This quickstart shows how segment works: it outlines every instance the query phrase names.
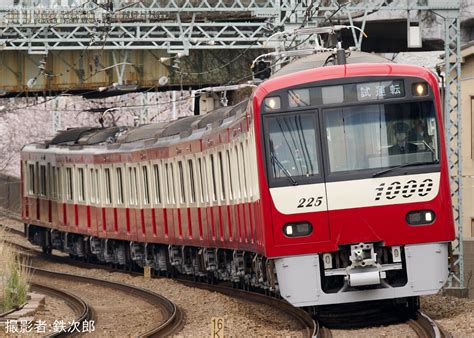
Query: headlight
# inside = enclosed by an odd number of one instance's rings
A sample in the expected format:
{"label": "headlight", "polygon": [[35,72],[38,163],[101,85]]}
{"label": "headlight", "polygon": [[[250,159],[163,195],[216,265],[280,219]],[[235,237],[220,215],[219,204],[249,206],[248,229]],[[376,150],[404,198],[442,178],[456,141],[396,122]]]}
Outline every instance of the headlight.
{"label": "headlight", "polygon": [[428,94],[428,87],[426,83],[414,83],[412,86],[412,95],[415,96],[427,96]]}
{"label": "headlight", "polygon": [[280,97],[276,97],[270,97],[265,99],[264,102],[264,110],[266,111],[270,111],[279,110],[281,107],[281,102]]}
{"label": "headlight", "polygon": [[297,222],[293,223],[288,223],[284,225],[283,230],[284,234],[288,237],[294,237],[307,236],[311,234],[313,229],[311,224],[308,222]]}
{"label": "headlight", "polygon": [[409,225],[425,225],[433,223],[435,219],[435,214],[433,211],[429,210],[416,210],[418,211],[413,211],[409,212],[406,216],[406,220]]}

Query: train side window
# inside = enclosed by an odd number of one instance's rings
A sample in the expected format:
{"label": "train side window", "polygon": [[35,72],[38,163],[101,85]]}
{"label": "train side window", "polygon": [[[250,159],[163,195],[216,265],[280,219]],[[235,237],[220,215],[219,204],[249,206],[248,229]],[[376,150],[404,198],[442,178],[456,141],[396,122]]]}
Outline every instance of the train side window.
{"label": "train side window", "polygon": [[170,168],[169,166],[170,172],[170,179],[171,195],[171,199],[172,203],[175,203],[176,199],[175,200],[176,192],[175,188],[174,171],[174,167],[173,163],[170,163]]}
{"label": "train side window", "polygon": [[58,200],[61,200],[63,196],[62,189],[63,184],[62,181],[62,171],[60,167],[58,167],[56,168],[57,172],[56,176],[57,180],[57,194]]}
{"label": "train side window", "polygon": [[123,168],[119,167],[117,169],[116,167],[117,185],[117,203],[119,204],[123,204],[124,202],[123,180],[123,174],[122,169]]}
{"label": "train side window", "polygon": [[165,190],[166,195],[166,199],[167,203],[171,203],[170,191],[169,180],[169,165],[167,162],[165,165],[165,180],[166,192]]}
{"label": "train side window", "polygon": [[36,194],[35,183],[35,165],[33,164],[29,164],[28,167],[29,168],[28,172],[29,180],[28,191],[30,195],[34,195]]}
{"label": "train side window", "polygon": [[80,202],[84,202],[85,200],[85,196],[84,173],[84,169],[82,168],[78,168],[78,199]]}
{"label": "train side window", "polygon": [[144,204],[148,205],[149,204],[150,204],[149,186],[148,169],[148,168],[145,164],[143,167],[142,165],[143,184],[143,190]]}
{"label": "train side window", "polygon": [[213,201],[217,201],[217,190],[216,183],[215,170],[214,155],[212,154],[210,154],[210,158],[211,174],[212,178],[211,180],[213,196],[212,197]]}
{"label": "train side window", "polygon": [[133,175],[133,169],[134,168],[130,167],[128,169],[128,173],[129,191],[129,199],[130,205],[134,205],[135,203],[134,198],[135,194],[134,192],[136,188],[136,186],[134,186]]}
{"label": "train side window", "polygon": [[46,166],[44,165],[40,165],[40,185],[39,194],[44,197],[45,196],[47,195],[47,191],[46,184],[47,184],[46,177]]}
{"label": "train side window", "polygon": [[167,198],[167,202],[172,205],[175,201],[175,193],[174,178],[173,169],[174,171],[173,164],[171,163],[165,165],[166,182]]}
{"label": "train side window", "polygon": [[53,199],[53,193],[52,184],[53,186],[52,174],[51,163],[49,163],[48,162],[46,171],[47,181],[47,196],[51,199]]}
{"label": "train side window", "polygon": [[134,167],[133,170],[133,175],[135,188],[134,191],[135,197],[134,195],[135,203],[137,206],[139,203],[139,176],[138,178],[139,173],[139,169],[136,167]]}
{"label": "train side window", "polygon": [[242,166],[243,187],[243,196],[246,197],[247,197],[247,172],[245,162],[245,155],[243,143],[240,143],[240,153],[241,159],[240,157],[240,162]]}
{"label": "train side window", "polygon": [[155,202],[156,204],[160,204],[161,202],[161,190],[160,173],[160,169],[158,164],[154,164],[153,167],[154,178],[155,186]]}
{"label": "train side window", "polygon": [[234,198],[233,179],[232,171],[231,152],[232,151],[228,150],[226,151],[227,155],[227,165],[228,169],[226,175],[228,177],[229,183],[229,197],[232,201]]}
{"label": "train side window", "polygon": [[245,160],[244,164],[246,169],[247,174],[249,175],[247,178],[247,187],[248,195],[249,197],[253,196],[253,178],[252,174],[253,172],[252,163],[250,163],[251,153],[248,140],[246,140],[245,145]]}
{"label": "train side window", "polygon": [[96,178],[96,201],[97,203],[101,203],[101,191],[100,187],[101,181],[100,173],[99,169],[97,169],[95,170],[96,174],[95,176]]}
{"label": "train side window", "polygon": [[66,170],[66,198],[68,201],[72,201],[74,198],[73,180],[72,169],[71,167],[67,167]]}
{"label": "train side window", "polygon": [[112,193],[111,178],[110,169],[106,167],[104,172],[105,174],[105,203],[110,204],[112,203]]}
{"label": "train side window", "polygon": [[192,203],[196,202],[195,180],[194,168],[192,159],[189,159],[188,162],[189,177],[190,183],[190,202]]}
{"label": "train side window", "polygon": [[237,145],[235,145],[234,148],[234,154],[233,158],[235,167],[237,170],[237,181],[238,183],[236,187],[236,198],[240,198],[242,193],[241,194],[242,189],[241,184],[241,172],[239,162],[239,153]]}
{"label": "train side window", "polygon": [[57,183],[56,172],[56,168],[57,167],[53,166],[51,168],[51,175],[50,173],[51,181],[51,195],[52,199],[56,199],[58,197],[57,194]]}
{"label": "train side window", "polygon": [[226,199],[226,189],[225,180],[224,163],[223,162],[222,151],[218,152],[219,167],[219,171],[221,190],[221,199],[224,200]]}
{"label": "train side window", "polygon": [[182,161],[179,161],[178,164],[179,186],[180,184],[180,197],[181,203],[186,203],[186,191],[184,182],[184,178],[183,165]]}
{"label": "train side window", "polygon": [[90,188],[91,193],[90,195],[91,203],[96,203],[96,182],[95,173],[94,169],[90,169],[90,184],[91,190]]}
{"label": "train side window", "polygon": [[[203,174],[205,171],[205,159],[198,158],[199,175],[201,194],[201,201],[202,203],[206,202],[205,181],[204,183],[205,178],[203,175]],[[203,171],[203,167],[204,165],[204,169]]]}
{"label": "train side window", "polygon": [[129,170],[130,194],[130,204],[134,205],[138,205],[138,181],[137,168],[132,166]]}

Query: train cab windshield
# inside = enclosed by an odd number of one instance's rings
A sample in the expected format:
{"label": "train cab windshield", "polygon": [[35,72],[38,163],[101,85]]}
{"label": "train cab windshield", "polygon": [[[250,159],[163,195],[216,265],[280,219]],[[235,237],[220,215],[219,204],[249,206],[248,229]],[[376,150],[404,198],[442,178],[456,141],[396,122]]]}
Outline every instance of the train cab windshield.
{"label": "train cab windshield", "polygon": [[[362,102],[356,98],[354,104],[346,104],[343,99],[339,100],[336,86],[327,90],[328,100],[324,99],[324,86],[321,91],[320,104],[314,107],[309,107],[314,95],[309,90],[306,98],[295,90],[289,90],[288,110],[263,115],[263,126],[267,160],[266,161],[270,186],[296,185],[327,180],[371,178],[392,172],[399,168],[412,168],[417,171],[428,170],[438,170],[439,156],[439,141],[435,110],[432,98],[427,97],[423,100],[378,100],[374,102]],[[295,102],[303,105],[295,106]]]}
{"label": "train cab windshield", "polygon": [[439,159],[439,152],[436,121],[432,101],[378,105],[366,105],[323,110],[324,125],[327,141],[327,148],[330,173],[375,169],[402,165],[406,167],[412,165],[437,163]]}

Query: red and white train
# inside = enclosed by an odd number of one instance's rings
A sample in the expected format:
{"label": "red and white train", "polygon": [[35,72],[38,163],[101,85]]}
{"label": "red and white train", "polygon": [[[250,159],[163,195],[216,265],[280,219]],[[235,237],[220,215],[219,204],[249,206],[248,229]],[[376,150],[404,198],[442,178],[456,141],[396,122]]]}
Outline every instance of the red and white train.
{"label": "red and white train", "polygon": [[26,145],[21,153],[22,213],[28,238],[48,251],[59,249],[79,257],[94,257],[100,261],[129,266],[135,264],[163,272],[174,272],[237,282],[250,286],[274,290],[295,306],[301,307],[384,299],[403,299],[416,306],[417,296],[435,293],[444,285],[448,275],[448,247],[454,236],[446,153],[437,80],[431,72],[420,67],[381,62],[368,54],[354,54],[346,64],[323,67],[327,54],[309,56],[283,68],[270,79],[258,85],[248,101],[199,116],[193,116],[169,122],[135,127],[83,128],[68,130],[45,142]]}

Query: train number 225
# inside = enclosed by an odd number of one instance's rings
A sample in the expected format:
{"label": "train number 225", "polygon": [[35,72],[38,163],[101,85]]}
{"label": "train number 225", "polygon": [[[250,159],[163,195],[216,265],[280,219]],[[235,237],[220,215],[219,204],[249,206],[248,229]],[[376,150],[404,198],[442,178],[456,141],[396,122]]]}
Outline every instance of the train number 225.
{"label": "train number 225", "polygon": [[316,207],[320,206],[322,204],[323,196],[318,196],[320,197],[301,198],[297,207],[297,208]]}

